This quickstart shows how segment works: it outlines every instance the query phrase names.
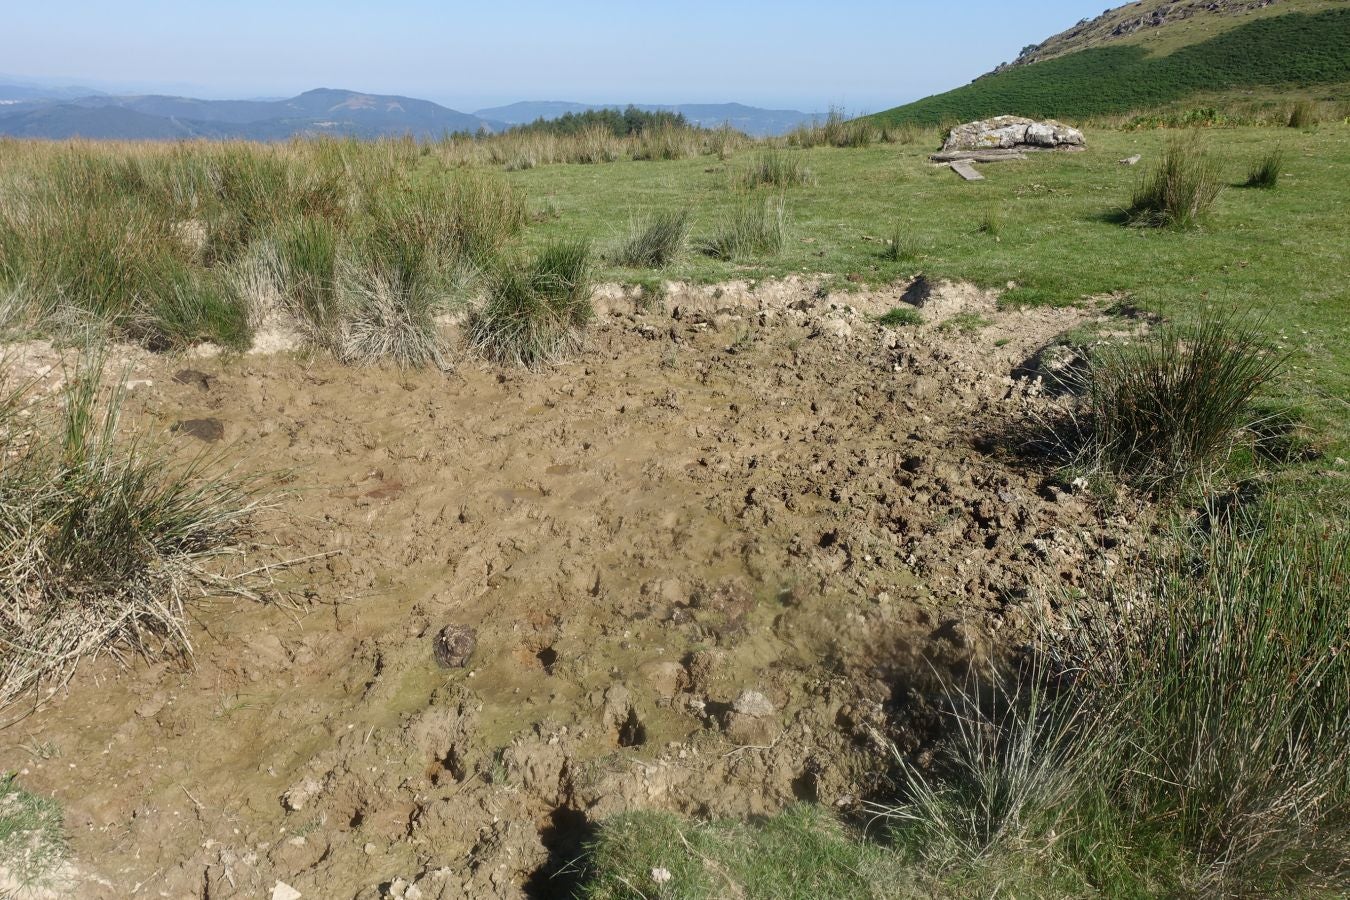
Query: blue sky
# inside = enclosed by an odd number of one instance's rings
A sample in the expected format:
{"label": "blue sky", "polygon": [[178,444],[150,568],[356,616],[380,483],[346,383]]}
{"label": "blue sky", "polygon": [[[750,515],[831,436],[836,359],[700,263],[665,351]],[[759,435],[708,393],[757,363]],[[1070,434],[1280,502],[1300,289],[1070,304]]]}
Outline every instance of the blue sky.
{"label": "blue sky", "polygon": [[875,111],[964,83],[1030,44],[1102,11],[1104,0],[945,0],[798,2],[544,2],[525,0],[467,3],[396,0],[357,3],[338,0],[104,0],[100,2],[40,2],[5,0],[0,7],[0,72],[107,88],[160,91],[218,97],[284,96],[318,86],[421,96],[465,111],[520,99],[565,99],[589,102],[740,102],[813,110],[839,105],[852,112]]}

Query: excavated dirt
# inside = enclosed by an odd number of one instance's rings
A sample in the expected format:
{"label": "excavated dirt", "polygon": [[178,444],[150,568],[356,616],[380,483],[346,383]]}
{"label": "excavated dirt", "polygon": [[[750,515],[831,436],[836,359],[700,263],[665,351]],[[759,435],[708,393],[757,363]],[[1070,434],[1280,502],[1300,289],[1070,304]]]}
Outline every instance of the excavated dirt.
{"label": "excavated dirt", "polygon": [[[3,732],[4,762],[30,791],[54,794],[65,806],[82,897],[268,897],[282,883],[311,898],[556,896],[564,893],[579,841],[603,818],[638,807],[741,817],[772,812],[802,797],[848,809],[876,793],[891,741],[910,751],[923,741],[924,693],[934,677],[1023,642],[1056,608],[1138,553],[1149,510],[1127,504],[1102,507],[1050,483],[1048,467],[999,444],[1056,403],[1034,378],[1012,378],[1045,344],[1096,315],[1092,309],[998,310],[993,295],[964,286],[923,284],[827,298],[806,281],[699,288],[672,285],[658,304],[614,287],[600,293],[601,322],[576,360],[535,374],[464,361],[454,375],[343,368],[325,359],[291,355],[133,360],[130,406],[185,454],[210,446],[251,472],[277,473],[287,492],[262,520],[246,567],[303,559],[277,574],[278,604],[217,600],[198,607],[195,665],[93,662],[47,703]],[[928,325],[888,330],[872,320],[906,298],[923,306]],[[946,318],[974,312],[988,321],[971,333],[939,327]],[[41,376],[42,354],[30,346],[24,359]]]}

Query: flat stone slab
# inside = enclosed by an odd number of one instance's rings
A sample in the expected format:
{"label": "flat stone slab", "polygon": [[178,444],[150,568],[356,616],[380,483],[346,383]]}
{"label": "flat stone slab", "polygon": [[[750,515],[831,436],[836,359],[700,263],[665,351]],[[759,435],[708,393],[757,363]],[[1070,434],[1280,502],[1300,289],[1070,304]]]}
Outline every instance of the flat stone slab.
{"label": "flat stone slab", "polygon": [[956,161],[995,162],[1027,159],[1026,152],[1019,150],[985,150],[981,151],[946,151],[935,153],[929,157],[934,163],[948,163]]}
{"label": "flat stone slab", "polygon": [[974,169],[973,165],[968,160],[957,160],[949,163],[950,168],[966,181],[977,181],[984,180],[984,176]]}

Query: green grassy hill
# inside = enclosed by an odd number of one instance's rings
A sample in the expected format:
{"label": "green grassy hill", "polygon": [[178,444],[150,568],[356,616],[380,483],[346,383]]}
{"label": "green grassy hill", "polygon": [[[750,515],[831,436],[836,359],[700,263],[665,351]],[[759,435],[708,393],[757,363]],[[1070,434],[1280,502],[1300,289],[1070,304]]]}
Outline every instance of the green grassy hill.
{"label": "green grassy hill", "polygon": [[[977,119],[1000,114],[1080,119],[1151,109],[1196,95],[1280,86],[1295,89],[1350,83],[1350,7],[1344,6],[1313,13],[1295,12],[1253,18],[1235,27],[1209,30],[1205,39],[1159,54],[1142,42],[1121,41],[1068,53],[1047,60],[1010,66],[958,89],[877,114],[873,119],[886,124],[914,123],[928,125]],[[1153,44],[1168,26],[1157,27]]]}

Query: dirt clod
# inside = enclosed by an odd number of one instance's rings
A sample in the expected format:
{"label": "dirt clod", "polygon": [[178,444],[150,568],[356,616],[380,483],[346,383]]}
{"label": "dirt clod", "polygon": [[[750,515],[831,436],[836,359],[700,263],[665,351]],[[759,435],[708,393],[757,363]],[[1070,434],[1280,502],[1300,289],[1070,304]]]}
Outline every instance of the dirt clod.
{"label": "dirt clod", "polygon": [[465,668],[477,645],[477,631],[471,627],[458,624],[448,624],[437,633],[433,640],[433,653],[438,664],[444,668]]}

